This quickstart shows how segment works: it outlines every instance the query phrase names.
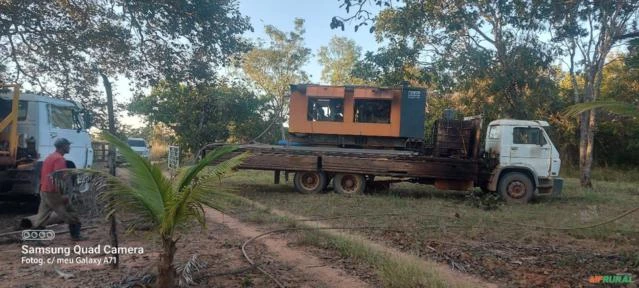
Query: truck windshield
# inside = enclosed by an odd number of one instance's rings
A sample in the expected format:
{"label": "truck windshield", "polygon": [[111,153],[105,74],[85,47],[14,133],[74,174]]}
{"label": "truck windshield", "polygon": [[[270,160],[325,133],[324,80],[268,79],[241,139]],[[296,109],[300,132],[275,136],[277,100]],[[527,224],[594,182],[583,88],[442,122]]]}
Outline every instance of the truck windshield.
{"label": "truck windshield", "polygon": [[[3,119],[11,113],[12,107],[12,101],[10,100],[0,99],[0,119]],[[23,100],[19,100],[18,111],[18,121],[22,121],[26,120],[27,116],[28,108],[28,102]]]}
{"label": "truck windshield", "polygon": [[146,144],[144,140],[135,140],[129,139],[127,142],[129,146],[134,147],[146,147]]}
{"label": "truck windshield", "polygon": [[53,127],[63,129],[78,129],[82,128],[78,118],[77,112],[74,108],[70,106],[66,106],[50,105],[50,122]]}

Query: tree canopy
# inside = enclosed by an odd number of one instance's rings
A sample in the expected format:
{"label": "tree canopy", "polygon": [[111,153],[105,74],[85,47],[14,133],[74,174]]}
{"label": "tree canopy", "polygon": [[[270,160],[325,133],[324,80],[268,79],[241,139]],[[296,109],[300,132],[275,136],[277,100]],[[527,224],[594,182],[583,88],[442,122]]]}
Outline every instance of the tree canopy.
{"label": "tree canopy", "polygon": [[322,71],[321,80],[332,85],[354,85],[365,84],[365,81],[354,76],[353,71],[361,56],[361,48],[352,40],[345,37],[338,37],[336,36],[331,39],[329,45],[320,47],[320,48],[317,54],[319,63],[323,66]]}
{"label": "tree canopy", "polygon": [[309,77],[302,67],[309,59],[312,51],[304,45],[304,19],[296,18],[294,22],[295,26],[294,31],[286,33],[271,25],[265,26],[265,32],[270,40],[267,44],[260,40],[253,49],[245,54],[242,60],[242,70],[248,77],[250,82],[256,87],[258,92],[268,101],[268,118],[271,123],[279,123],[282,130],[282,137],[284,138],[282,123],[286,121],[288,103],[286,97],[288,93],[290,84],[309,82]]}
{"label": "tree canopy", "polygon": [[265,126],[262,117],[264,100],[259,98],[252,92],[238,84],[221,82],[215,85],[201,85],[193,86],[182,84],[176,85],[166,82],[161,82],[153,88],[150,94],[136,96],[128,107],[131,112],[145,115],[151,123],[163,123],[172,129],[178,137],[179,144],[187,150],[196,151],[204,145],[213,142],[248,142]]}
{"label": "tree canopy", "polygon": [[103,110],[104,101],[96,87],[103,76],[113,77],[124,76],[136,82],[134,90],[149,86],[164,80],[198,83],[215,79],[216,74],[214,67],[228,64],[232,56],[249,48],[249,44],[240,35],[251,28],[246,17],[240,16],[235,0],[157,1],[105,1],[42,1],[28,0],[24,1],[0,1],[0,61],[5,68],[2,78],[9,82],[27,82],[43,92],[57,97],[80,100],[85,105]]}
{"label": "tree canopy", "polygon": [[[448,95],[458,108],[467,113],[482,113],[488,119],[508,117],[530,119],[545,117],[560,123],[566,122],[558,116],[565,105],[596,100],[602,92],[603,70],[613,43],[639,37],[637,26],[639,6],[635,1],[617,1],[613,3],[586,1],[576,1],[568,3],[553,1],[490,1],[468,0],[461,1],[419,0],[341,0],[339,5],[346,10],[347,17],[333,17],[330,27],[344,29],[346,24],[352,23],[356,31],[363,26],[368,26],[379,42],[386,45],[375,52],[368,52],[365,58],[356,65],[353,74],[378,83],[397,85],[403,80],[429,87],[440,95]],[[582,172],[582,185],[589,186],[593,139],[596,124],[594,112],[584,111],[580,119],[580,130],[574,134],[580,137],[580,165]],[[565,59],[569,69],[569,90],[559,86],[564,78],[556,63]],[[631,40],[627,61],[632,64],[637,46]],[[570,91],[571,96],[563,97],[562,91]],[[380,9],[379,13],[373,11],[375,6]]]}

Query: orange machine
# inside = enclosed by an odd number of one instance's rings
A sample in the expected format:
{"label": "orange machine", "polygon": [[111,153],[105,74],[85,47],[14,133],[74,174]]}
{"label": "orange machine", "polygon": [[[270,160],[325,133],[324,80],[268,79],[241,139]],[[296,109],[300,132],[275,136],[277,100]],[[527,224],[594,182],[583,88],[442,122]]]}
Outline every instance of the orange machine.
{"label": "orange machine", "polygon": [[295,142],[301,142],[306,144],[373,147],[398,147],[403,148],[422,143],[424,138],[424,116],[426,99],[425,90],[407,87],[383,88],[360,86],[330,86],[304,84],[291,86],[289,125],[289,132]]}

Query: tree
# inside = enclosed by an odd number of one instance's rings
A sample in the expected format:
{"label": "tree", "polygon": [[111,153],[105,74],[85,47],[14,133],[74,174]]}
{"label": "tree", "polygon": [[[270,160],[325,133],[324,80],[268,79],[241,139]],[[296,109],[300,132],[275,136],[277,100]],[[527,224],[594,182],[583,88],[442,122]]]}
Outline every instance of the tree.
{"label": "tree", "polygon": [[323,66],[321,80],[332,85],[359,85],[366,83],[361,79],[354,77],[353,72],[355,66],[361,55],[361,48],[352,40],[345,37],[339,37],[335,36],[331,40],[328,46],[322,46],[318,51],[318,62]]}
{"label": "tree", "polygon": [[[107,106],[96,87],[100,80],[106,89],[116,76],[124,76],[134,81],[136,89],[141,89],[164,79],[176,81],[196,82],[209,81],[215,78],[215,66],[227,64],[234,53],[248,50],[249,46],[241,37],[242,33],[250,28],[248,18],[240,16],[234,0],[127,1],[123,0],[109,1],[104,0],[88,1],[42,1],[29,0],[25,1],[0,1],[0,49],[9,59],[1,59],[7,66],[6,81],[17,82],[26,81],[48,94],[62,98],[79,100],[100,112]],[[106,113],[100,113],[101,127],[107,127]]]}
{"label": "tree", "polygon": [[190,151],[196,151],[205,144],[218,141],[247,142],[266,126],[262,116],[262,111],[264,107],[264,100],[260,99],[252,92],[236,84],[221,82],[216,84],[200,85],[173,84],[167,82],[163,82],[153,88],[149,95],[137,94],[127,108],[132,112],[145,115],[152,124],[161,123],[171,128],[175,133],[181,146]]}
{"label": "tree", "polygon": [[[606,59],[614,44],[618,41],[636,36],[636,21],[639,11],[639,4],[634,1],[617,1],[613,3],[584,1],[576,1],[564,5],[553,2],[549,4],[549,18],[552,25],[556,41],[566,41],[570,60],[570,73],[573,80],[573,90],[575,103],[586,103],[595,101],[600,97],[603,75],[603,70],[606,63]],[[587,110],[580,114],[579,123],[580,140],[579,149],[580,183],[582,187],[592,187],[591,178],[591,172],[593,160],[594,137],[596,124],[596,114],[594,110]],[[576,67],[581,67],[583,85],[578,85]],[[578,52],[580,59],[575,58]]]}
{"label": "tree", "polygon": [[[551,64],[553,60],[550,49],[539,40],[541,14],[525,1],[475,1],[405,0],[401,6],[393,7],[394,0],[374,1],[382,9],[376,16],[365,10],[373,1],[354,1],[344,0],[341,5],[349,11],[355,11],[351,17],[345,18],[333,17],[332,28],[343,28],[345,22],[356,21],[356,27],[372,23],[377,40],[387,42],[388,46],[381,55],[388,54],[396,57],[385,57],[392,62],[402,61],[390,67],[413,66],[423,80],[443,93],[462,95],[466,102],[483,103],[500,103],[489,107],[479,107],[475,113],[493,113],[486,118],[502,117],[531,118],[548,103],[554,102],[552,98],[555,85],[550,76],[552,69]],[[395,75],[400,76],[407,73],[395,67]]]}
{"label": "tree", "polygon": [[268,47],[263,42],[257,43],[256,47],[244,55],[242,62],[242,67],[244,72],[263,95],[269,104],[269,122],[279,124],[281,128],[281,138],[285,139],[283,124],[286,120],[288,109],[286,96],[288,93],[290,84],[308,82],[308,75],[302,70],[302,66],[308,62],[311,53],[311,49],[304,47],[304,19],[296,18],[294,22],[295,26],[294,31],[286,33],[269,24],[265,28],[265,32],[270,40]]}
{"label": "tree", "polygon": [[226,146],[208,153],[203,159],[193,166],[182,168],[176,179],[168,179],[162,172],[160,167],[152,164],[146,159],[134,152],[127,144],[111,134],[106,133],[102,136],[111,144],[116,147],[130,165],[128,181],[105,173],[94,171],[89,171],[106,177],[107,181],[106,189],[101,196],[112,200],[107,208],[109,212],[116,211],[126,212],[137,216],[138,224],[145,223],[152,223],[154,232],[161,238],[162,251],[158,261],[158,273],[156,283],[156,288],[175,287],[175,276],[176,272],[173,266],[174,255],[177,249],[176,244],[179,238],[179,229],[183,228],[185,224],[195,220],[204,226],[206,222],[204,206],[215,206],[214,198],[217,188],[211,184],[212,180],[229,172],[240,164],[247,154],[242,154],[214,166],[208,166],[213,162],[236,149],[232,146]]}

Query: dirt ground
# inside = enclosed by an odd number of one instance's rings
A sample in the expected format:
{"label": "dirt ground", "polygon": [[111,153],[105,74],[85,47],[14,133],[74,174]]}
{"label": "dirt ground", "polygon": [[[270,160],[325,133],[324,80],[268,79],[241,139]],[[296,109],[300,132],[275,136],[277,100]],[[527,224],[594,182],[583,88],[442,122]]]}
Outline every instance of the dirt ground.
{"label": "dirt ground", "polygon": [[[134,231],[127,233],[120,233],[120,247],[143,247],[144,253],[140,255],[120,255],[120,266],[115,269],[106,264],[63,264],[55,265],[22,263],[21,245],[44,247],[72,247],[77,244],[84,247],[92,247],[109,244],[108,225],[99,219],[85,219],[84,226],[98,226],[83,232],[89,239],[78,243],[70,241],[68,233],[57,235],[53,241],[43,241],[39,243],[20,241],[19,236],[0,238],[0,281],[2,287],[138,287],[153,282],[155,272],[155,262],[159,254],[159,244],[147,231]],[[242,255],[241,246],[246,240],[263,232],[264,228],[246,224],[210,208],[207,212],[208,222],[206,228],[194,227],[180,237],[175,263],[179,266],[196,255],[198,263],[204,265],[201,269],[192,273],[193,284],[188,287],[278,287],[275,281],[259,271],[252,268]],[[378,287],[374,276],[367,271],[367,267],[339,259],[338,255],[329,251],[294,246],[293,235],[283,234],[266,237],[253,242],[247,246],[248,255],[260,266],[286,287]],[[22,213],[11,204],[2,203],[5,213],[0,215],[0,231],[5,232],[13,230],[18,220],[27,214]],[[57,231],[66,231],[66,225],[59,225],[50,227]],[[89,257],[95,259],[100,259],[109,255],[100,254]],[[60,255],[56,255],[60,258],[76,258]],[[35,255],[43,259],[48,257],[42,255]]]}

